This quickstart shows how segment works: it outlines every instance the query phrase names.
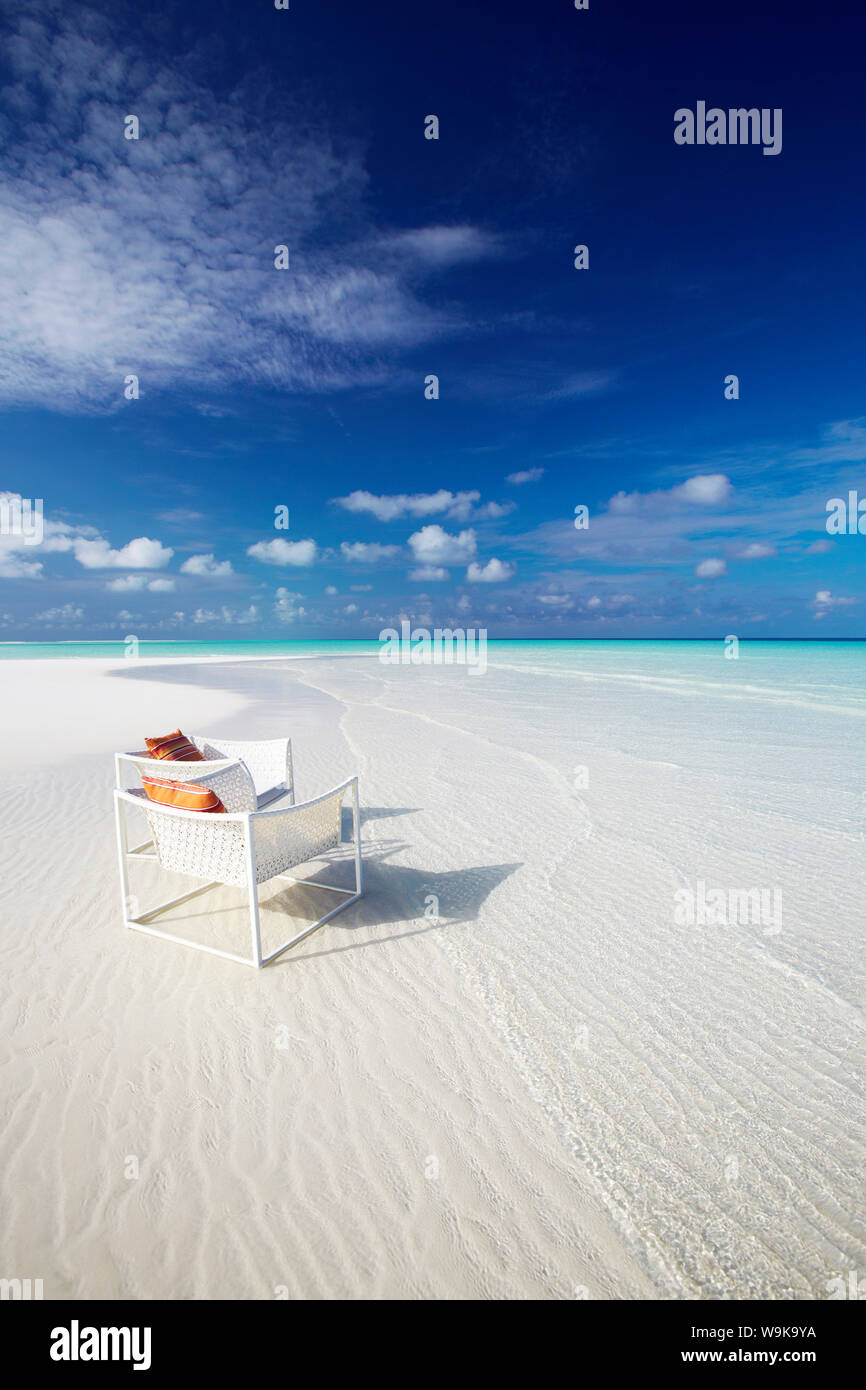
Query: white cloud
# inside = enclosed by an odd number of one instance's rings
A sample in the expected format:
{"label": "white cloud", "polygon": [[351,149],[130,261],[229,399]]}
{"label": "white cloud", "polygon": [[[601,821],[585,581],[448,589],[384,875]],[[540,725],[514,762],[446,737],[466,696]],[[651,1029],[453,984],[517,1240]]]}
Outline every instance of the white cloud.
{"label": "white cloud", "polygon": [[99,534],[90,526],[74,526],[52,518],[43,511],[42,524],[42,538],[38,546],[31,542],[36,538],[37,512],[35,500],[22,498],[17,492],[0,490],[0,503],[3,509],[4,523],[10,528],[0,533],[0,577],[38,579],[42,577],[43,567],[42,559],[36,559],[36,554],[71,551],[76,537],[95,537]]}
{"label": "white cloud", "polygon": [[565,610],[572,607],[574,601],[570,596],[561,594],[543,594],[539,596],[539,601],[544,605]]}
{"label": "white cloud", "polygon": [[103,538],[92,540],[78,538],[73,541],[74,556],[82,566],[89,569],[123,568],[134,569],[163,569],[170,561],[174,553],[173,548],[163,546],[161,542],[140,536],[118,550],[112,549],[108,541]]}
{"label": "white cloud", "polygon": [[511,484],[518,486],[537,481],[544,475],[545,469],[542,467],[535,467],[525,470],[521,470],[507,475],[506,481]]}
{"label": "white cloud", "polygon": [[726,562],[722,559],[713,557],[701,561],[695,568],[695,574],[701,578],[711,578],[723,575],[726,571]]}
{"label": "white cloud", "polygon": [[153,592],[165,592],[175,590],[175,579],[167,578],[149,579],[143,575],[128,575],[109,581],[106,587],[109,592],[123,592],[138,591],[146,589]]}
{"label": "white cloud", "polygon": [[387,545],[375,543],[353,542],[341,542],[341,550],[344,558],[351,562],[374,564],[392,558],[400,553],[400,547],[395,545]]}
{"label": "white cloud", "polygon": [[338,590],[334,585],[330,585],[325,588],[324,592],[328,596],[338,596]]}
{"label": "white cloud", "polygon": [[423,566],[408,573],[409,580],[415,582],[437,582],[449,579],[449,572],[446,568],[434,566]]}
{"label": "white cloud", "polygon": [[723,474],[694,475],[680,486],[673,489],[671,495],[687,502],[702,505],[721,505],[731,497],[732,486],[727,476]]}
{"label": "white cloud", "polygon": [[381,239],[380,244],[385,249],[408,254],[434,267],[442,267],[460,263],[476,261],[496,253],[498,246],[497,239],[472,225],[446,226],[439,225],[401,232]]}
{"label": "white cloud", "polygon": [[[0,544],[0,578],[12,579],[17,578],[38,579],[42,578],[43,566],[41,562],[27,559],[15,549],[6,547]],[[7,537],[1,537],[0,541],[4,541]]]}
{"label": "white cloud", "polygon": [[467,582],[475,582],[490,583],[503,582],[511,578],[515,571],[514,565],[494,557],[483,567],[476,562],[472,562],[467,569],[466,578]]}
{"label": "white cloud", "polygon": [[210,578],[224,578],[233,574],[233,569],[230,561],[217,562],[213,553],[193,555],[181,564],[180,569],[181,573]]}
{"label": "white cloud", "polygon": [[609,511],[614,514],[630,514],[649,511],[657,512],[668,511],[673,503],[700,506],[719,506],[730,499],[733,487],[725,474],[696,475],[679,485],[667,490],[659,490],[647,493],[620,491],[609,500]]}
{"label": "white cloud", "polygon": [[382,521],[391,521],[408,515],[417,518],[444,513],[456,520],[464,520],[469,514],[473,504],[480,499],[479,491],[465,491],[454,493],[444,488],[432,493],[378,495],[362,490],[355,490],[347,496],[333,499],[336,504],[351,512],[372,514]]}
{"label": "white cloud", "polygon": [[305,616],[306,609],[297,602],[305,596],[299,593],[292,592],[281,586],[275,593],[274,614],[279,621],[285,623],[294,622],[297,618]]}
{"label": "white cloud", "polygon": [[83,608],[74,606],[71,602],[62,606],[50,608],[35,615],[33,621],[47,624],[53,626],[62,626],[80,621],[84,614]]}
{"label": "white cloud", "polygon": [[264,563],[281,566],[306,567],[314,564],[318,553],[315,541],[308,539],[292,542],[287,541],[283,538],[275,538],[268,541],[260,541],[249,547],[246,554]]}
{"label": "white cloud", "polygon": [[512,513],[516,508],[516,504],[510,501],[505,503],[499,503],[495,501],[490,501],[479,506],[473,513],[473,519],[498,519]]}
{"label": "white cloud", "polygon": [[350,603],[345,607],[344,611],[346,615],[352,615],[358,612],[358,607],[355,603]]}
{"label": "white cloud", "polygon": [[[65,410],[137,409],[123,399],[124,376],[134,371],[145,394],[191,386],[198,391],[244,381],[291,389],[331,389],[384,378],[388,369],[371,350],[429,340],[466,325],[454,311],[428,306],[417,296],[419,273],[486,254],[493,241],[475,228],[422,228],[395,239],[389,255],[366,213],[367,175],[360,156],[297,103],[256,118],[255,80],[222,98],[196,77],[197,61],[160,62],[112,15],[89,8],[53,6],[12,15],[3,49],[9,74],[3,95],[26,136],[1,142],[0,166],[5,190],[0,220],[0,396],[5,402]],[[123,139],[123,115],[140,114],[141,140]],[[274,270],[274,245],[290,247],[291,269]],[[352,228],[349,241],[337,246],[327,232],[335,225]]]}
{"label": "white cloud", "polygon": [[757,542],[753,542],[737,553],[736,558],[744,560],[766,558],[774,556],[778,553],[773,545]]}
{"label": "white cloud", "polygon": [[373,587],[371,584],[366,583],[364,584],[356,584],[350,585],[350,590],[353,592],[366,592],[371,591]]}
{"label": "white cloud", "polygon": [[192,616],[192,621],[197,625],[216,623],[243,625],[259,621],[260,615],[258,608],[254,605],[251,605],[245,610],[237,610],[227,606],[223,606],[217,611],[198,608]]}
{"label": "white cloud", "polygon": [[816,610],[814,616],[817,620],[823,617],[834,608],[853,606],[860,603],[860,598],[844,596],[836,596],[828,589],[817,591],[815,597],[812,601],[812,607]]}
{"label": "white cloud", "polygon": [[411,536],[408,543],[416,561],[423,565],[432,565],[437,566],[466,563],[475,555],[477,546],[475,532],[471,529],[461,531],[457,536],[447,533],[439,524],[429,524]]}

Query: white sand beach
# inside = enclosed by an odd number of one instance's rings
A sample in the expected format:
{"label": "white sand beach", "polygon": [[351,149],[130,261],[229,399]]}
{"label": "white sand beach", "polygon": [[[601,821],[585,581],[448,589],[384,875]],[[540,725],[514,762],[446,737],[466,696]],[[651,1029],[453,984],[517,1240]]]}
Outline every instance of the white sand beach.
{"label": "white sand beach", "polygon": [[[389,668],[364,658],[223,662],[8,661],[2,666],[7,742],[3,826],[0,1185],[0,1273],[43,1279],[45,1298],[138,1299],[639,1299],[826,1298],[828,1279],[866,1264],[863,1200],[864,761],[862,721],[854,712],[737,690],[696,692],[667,683],[565,678],[492,664],[482,679],[459,668]],[[366,898],[262,972],[122,928],[111,802],[114,752],[178,725],[186,732],[293,739],[299,799],[360,775]],[[700,881],[717,888],[776,890],[780,924],[677,922],[676,893]],[[237,896],[230,888],[191,903],[195,932],[232,933]]]}

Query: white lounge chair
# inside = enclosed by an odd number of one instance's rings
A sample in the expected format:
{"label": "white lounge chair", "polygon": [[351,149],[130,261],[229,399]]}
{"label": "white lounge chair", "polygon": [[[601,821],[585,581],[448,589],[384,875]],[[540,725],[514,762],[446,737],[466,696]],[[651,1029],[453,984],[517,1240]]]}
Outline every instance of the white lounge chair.
{"label": "white lounge chair", "polygon": [[[128,927],[261,969],[363,896],[363,885],[357,776],[310,801],[258,810],[248,771],[238,762],[217,772],[185,780],[200,782],[214,789],[226,808],[226,814],[183,810],[151,802],[142,789],[115,788],[114,798],[124,924]],[[152,918],[218,885],[233,885],[247,889],[252,951],[248,957],[199,943],[149,925]],[[257,886],[276,878],[341,894],[347,900],[263,957]],[[156,859],[163,869],[207,880],[183,895],[131,916],[127,859],[133,855],[142,859]],[[344,795],[352,788],[355,888],[342,889],[318,881],[293,877],[288,870],[312,861],[341,844],[341,818]],[[128,850],[126,817],[129,806],[144,812],[149,822],[154,853]]]}
{"label": "white lounge chair", "polygon": [[124,788],[123,769],[125,764],[132,764],[138,771],[182,781],[193,780],[207,773],[219,771],[235,761],[241,761],[248,769],[254,785],[259,809],[284,796],[293,804],[295,799],[291,739],[247,740],[230,740],[191,735],[190,740],[202,753],[204,761],[188,762],[153,759],[146,751],[115,753],[116,787]]}

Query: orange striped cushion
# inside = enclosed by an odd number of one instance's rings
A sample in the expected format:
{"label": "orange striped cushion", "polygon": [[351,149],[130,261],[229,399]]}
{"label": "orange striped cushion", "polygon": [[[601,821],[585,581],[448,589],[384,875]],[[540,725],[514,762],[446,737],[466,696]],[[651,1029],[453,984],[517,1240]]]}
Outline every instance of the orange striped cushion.
{"label": "orange striped cushion", "polygon": [[161,737],[145,739],[147,747],[156,758],[171,761],[204,761],[201,753],[178,729],[172,733]]}
{"label": "orange striped cushion", "polygon": [[182,809],[202,812],[225,813],[225,808],[215,791],[206,785],[159,778],[144,773],[141,780],[147,796],[152,801]]}

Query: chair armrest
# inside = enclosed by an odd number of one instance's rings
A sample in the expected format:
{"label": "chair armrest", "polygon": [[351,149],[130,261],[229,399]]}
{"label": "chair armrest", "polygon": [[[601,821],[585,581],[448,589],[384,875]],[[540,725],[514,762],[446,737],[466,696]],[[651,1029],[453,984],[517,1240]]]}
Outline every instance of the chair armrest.
{"label": "chair armrest", "polygon": [[346,790],[353,788],[356,799],[358,780],[355,776],[316,798],[300,804],[252,812],[249,818],[257,882],[261,883],[294,867],[311,861],[342,843],[342,807]]}

